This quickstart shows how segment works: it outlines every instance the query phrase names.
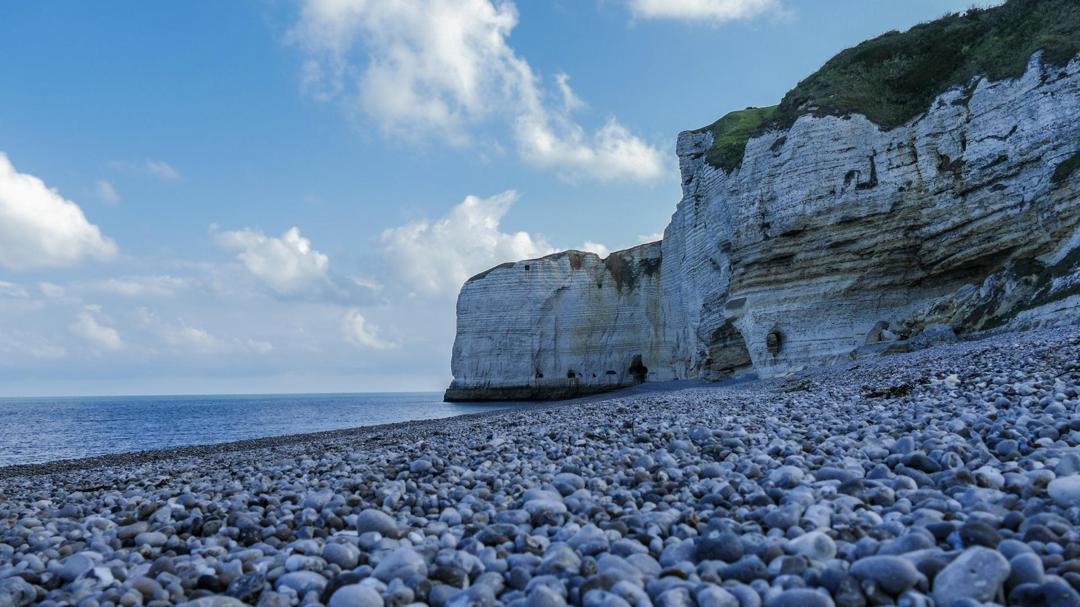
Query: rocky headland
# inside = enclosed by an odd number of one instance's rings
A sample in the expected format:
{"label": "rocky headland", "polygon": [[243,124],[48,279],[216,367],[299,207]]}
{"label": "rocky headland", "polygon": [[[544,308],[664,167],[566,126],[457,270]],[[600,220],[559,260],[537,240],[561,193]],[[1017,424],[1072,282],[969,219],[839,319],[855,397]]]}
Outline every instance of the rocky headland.
{"label": "rocky headland", "polygon": [[668,391],[649,391],[441,420],[0,469],[0,606],[221,606],[244,605],[602,607],[967,607],[999,605],[1080,607],[1080,326],[1080,33],[1080,5],[1073,0],[1016,0],[868,41],[837,56],[773,107],[742,110],[678,139],[684,193],[663,240],[601,257],[574,251],[499,266],[469,280],[460,294],[450,399],[560,398],[668,379],[759,379]]}
{"label": "rocky headland", "polygon": [[359,605],[661,606],[744,607],[1080,605],[1080,329],[1052,329],[947,345],[785,378],[637,396],[242,444],[0,471],[0,605]]}
{"label": "rocky headland", "polygon": [[778,106],[734,111],[708,127],[680,134],[677,146],[684,192],[662,241],[611,254],[605,259],[578,250],[499,266],[470,279],[461,290],[448,400],[565,398],[650,381],[693,378],[711,380],[751,373],[766,378],[834,362],[909,350],[959,336],[1068,324],[1080,318],[1080,7],[1073,1],[1015,1],[998,8],[971,12],[880,37],[844,51],[791,91]]}

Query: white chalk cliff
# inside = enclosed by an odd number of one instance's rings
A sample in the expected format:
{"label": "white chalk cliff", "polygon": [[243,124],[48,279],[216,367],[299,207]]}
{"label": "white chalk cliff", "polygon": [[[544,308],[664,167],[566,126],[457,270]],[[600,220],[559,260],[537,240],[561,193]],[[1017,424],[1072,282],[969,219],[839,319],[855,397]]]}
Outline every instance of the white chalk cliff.
{"label": "white chalk cliff", "polygon": [[612,253],[607,259],[575,251],[500,266],[468,280],[460,292],[449,399],[558,398],[651,381],[688,378],[719,379],[739,372],[770,376],[867,355],[908,349],[933,340],[981,332],[1075,322],[1080,311],[1080,57],[1063,66],[1045,65],[1036,53],[1021,77],[993,82],[983,79],[941,93],[924,114],[886,131],[863,116],[801,116],[789,128],[765,132],[748,140],[741,165],[725,172],[705,161],[714,137],[708,130],[682,133],[678,140],[683,196],[661,242]]}

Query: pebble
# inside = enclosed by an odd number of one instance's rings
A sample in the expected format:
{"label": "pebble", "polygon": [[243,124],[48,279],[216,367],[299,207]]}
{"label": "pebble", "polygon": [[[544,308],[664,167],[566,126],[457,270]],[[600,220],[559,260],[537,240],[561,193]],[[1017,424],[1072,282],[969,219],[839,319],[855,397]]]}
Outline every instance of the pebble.
{"label": "pebble", "polygon": [[300,438],[281,437],[243,446],[208,446],[185,458],[135,454],[40,468],[48,474],[0,468],[0,605],[262,605],[433,605],[730,607],[899,605],[909,607],[1000,604],[1080,606],[1080,502],[1080,330],[1073,328],[998,336],[771,380],[636,395]]}
{"label": "pebble", "polygon": [[813,590],[807,589],[790,589],[782,592],[768,602],[766,607],[836,607],[833,599],[827,594]]}
{"label": "pebble", "polygon": [[337,589],[331,597],[327,607],[382,607],[384,603],[383,597],[371,587],[360,584],[350,584]]}
{"label": "pebble", "polygon": [[351,569],[357,566],[359,560],[360,552],[356,547],[346,543],[336,542],[338,543],[329,543],[322,549],[322,557],[326,562],[335,564],[344,569]]}
{"label": "pebble", "polygon": [[941,571],[934,579],[933,590],[933,598],[939,605],[948,606],[959,600],[970,599],[978,603],[991,601],[998,593],[1001,586],[1010,574],[1009,562],[999,552],[983,547],[974,547],[966,550]]}
{"label": "pebble", "polygon": [[409,547],[401,547],[383,557],[373,571],[371,575],[384,582],[388,582],[394,579],[402,579],[417,576],[427,575],[427,567],[424,558],[413,549]]}
{"label": "pebble", "polygon": [[836,555],[837,550],[835,542],[826,534],[820,531],[812,531],[789,541],[787,550],[793,554],[805,556],[812,561],[820,562],[830,560]]}
{"label": "pebble", "polygon": [[743,549],[740,537],[734,533],[729,531],[722,532],[718,531],[713,531],[700,538],[695,544],[697,560],[718,560],[727,563],[732,563],[739,560],[743,554]]}
{"label": "pebble", "polygon": [[1007,587],[1012,588],[1025,584],[1039,584],[1043,582],[1044,576],[1044,568],[1042,560],[1033,552],[1026,552],[1018,555],[1009,560],[1010,572],[1007,582]]}
{"label": "pebble", "polygon": [[0,579],[0,605],[7,606],[21,607],[33,604],[37,594],[36,588],[19,577],[8,577],[10,578]]}
{"label": "pebble", "polygon": [[299,593],[311,589],[321,590],[326,585],[327,581],[322,575],[311,571],[297,571],[295,572],[290,572],[280,576],[277,580],[276,587],[279,591],[283,588],[289,588]]}
{"label": "pebble", "polygon": [[740,602],[737,597],[727,590],[721,587],[713,585],[709,585],[698,591],[696,595],[696,600],[699,607],[740,607]]}
{"label": "pebble", "polygon": [[143,532],[136,535],[134,541],[137,546],[144,546],[159,547],[164,546],[168,539],[168,537],[163,533],[156,531],[150,532]]}
{"label": "pebble", "polygon": [[896,595],[915,586],[919,581],[922,575],[911,560],[896,556],[886,556],[865,557],[855,562],[851,568],[851,573],[860,579],[873,581],[888,593]]}
{"label": "pebble", "polygon": [[1080,474],[1073,474],[1073,475],[1057,478],[1050,482],[1047,491],[1050,497],[1059,505],[1064,508],[1080,506]]}
{"label": "pebble", "polygon": [[77,579],[90,570],[95,566],[95,561],[89,555],[80,553],[72,555],[64,559],[59,571],[60,578],[67,582],[71,582]]}
{"label": "pebble", "polygon": [[362,511],[357,515],[355,526],[358,533],[376,532],[388,538],[395,538],[399,537],[401,533],[399,528],[393,517],[383,511],[369,508]]}
{"label": "pebble", "polygon": [[434,467],[430,460],[420,458],[422,459],[417,459],[411,462],[409,468],[410,472],[416,474],[423,474],[431,471]]}

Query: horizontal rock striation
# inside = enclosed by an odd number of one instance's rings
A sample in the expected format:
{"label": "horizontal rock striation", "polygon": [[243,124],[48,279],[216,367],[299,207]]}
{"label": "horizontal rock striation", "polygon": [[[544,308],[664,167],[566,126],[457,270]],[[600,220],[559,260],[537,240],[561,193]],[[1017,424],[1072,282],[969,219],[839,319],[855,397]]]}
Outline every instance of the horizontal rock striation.
{"label": "horizontal rock striation", "polygon": [[[1059,68],[1043,66],[1036,54],[1022,78],[997,82],[980,81],[968,89],[953,89],[940,95],[925,114],[900,127],[886,132],[862,116],[801,116],[789,130],[771,132],[749,140],[741,167],[726,174],[701,160],[712,136],[707,133],[684,133],[678,142],[685,190],[663,250],[669,274],[678,285],[666,310],[689,313],[685,334],[692,345],[687,366],[691,372],[706,366],[713,343],[705,329],[731,322],[743,334],[756,370],[765,376],[830,362],[873,340],[880,325],[895,327],[969,285],[978,285],[1023,260],[1030,265],[1074,239],[1080,216],[1077,174],[1063,177],[1057,168],[1080,152],[1080,60]],[[955,331],[981,329],[984,319],[953,317]],[[1017,313],[1018,300],[1004,312]]]}
{"label": "horizontal rock striation", "polygon": [[647,381],[680,378],[718,379],[749,371],[768,377],[859,356],[906,350],[926,342],[981,331],[1046,326],[1080,319],[1080,58],[1061,66],[1045,64],[1036,52],[1022,77],[993,82],[983,79],[941,93],[926,112],[888,131],[863,116],[800,116],[790,128],[765,132],[749,139],[741,164],[726,171],[707,162],[714,135],[707,130],[681,133],[678,142],[683,194],[662,242],[612,254],[607,260],[576,252],[502,266],[468,281],[460,295],[450,398],[559,398]]}
{"label": "horizontal rock striation", "polygon": [[[671,379],[660,305],[660,242],[612,253],[605,260],[592,253],[569,251],[531,260],[505,264],[471,278],[463,287],[457,306],[458,326],[452,365],[455,380],[445,394],[447,400],[505,400],[572,397],[623,387],[649,380]],[[647,367],[644,361],[657,366],[656,370]]]}

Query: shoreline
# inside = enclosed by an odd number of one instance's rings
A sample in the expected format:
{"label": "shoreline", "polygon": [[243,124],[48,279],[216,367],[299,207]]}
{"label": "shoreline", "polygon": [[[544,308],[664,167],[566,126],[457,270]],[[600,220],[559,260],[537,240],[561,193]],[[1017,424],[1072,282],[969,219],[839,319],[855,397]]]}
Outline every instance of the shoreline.
{"label": "shoreline", "polygon": [[218,606],[323,604],[330,606],[426,603],[434,607],[505,604],[515,607],[587,605],[809,606],[897,604],[1040,604],[1080,605],[1080,326],[995,336],[734,386],[649,387],[630,393],[447,418],[37,465],[36,473],[0,477],[0,604],[72,605],[92,597],[97,604]]}
{"label": "shoreline", "polygon": [[[305,433],[262,437],[215,443],[184,445],[159,449],[111,453],[79,458],[69,458],[37,463],[0,466],[0,480],[95,469],[109,466],[152,463],[176,459],[206,457],[248,451],[310,444],[315,442],[354,438],[358,439],[369,438],[382,432],[423,430],[427,426],[453,420],[467,420],[502,414],[520,409],[504,409],[461,414],[448,417],[412,420]],[[538,408],[555,407],[573,403],[577,399],[538,404]]]}
{"label": "shoreline", "polygon": [[[532,402],[525,406],[417,420],[411,420],[304,433],[261,437],[214,443],[181,445],[159,449],[110,453],[76,458],[67,458],[35,463],[0,466],[0,480],[96,469],[104,467],[151,463],[175,459],[205,457],[247,451],[308,444],[321,441],[352,438],[361,439],[383,432],[424,430],[426,426],[453,421],[457,422],[525,410],[536,410],[590,403],[635,396],[641,394],[667,392],[699,388],[721,388],[729,386],[723,383],[710,384],[694,380],[684,380],[637,385],[607,392],[559,400]],[[484,401],[469,401],[480,405],[491,404]]]}

